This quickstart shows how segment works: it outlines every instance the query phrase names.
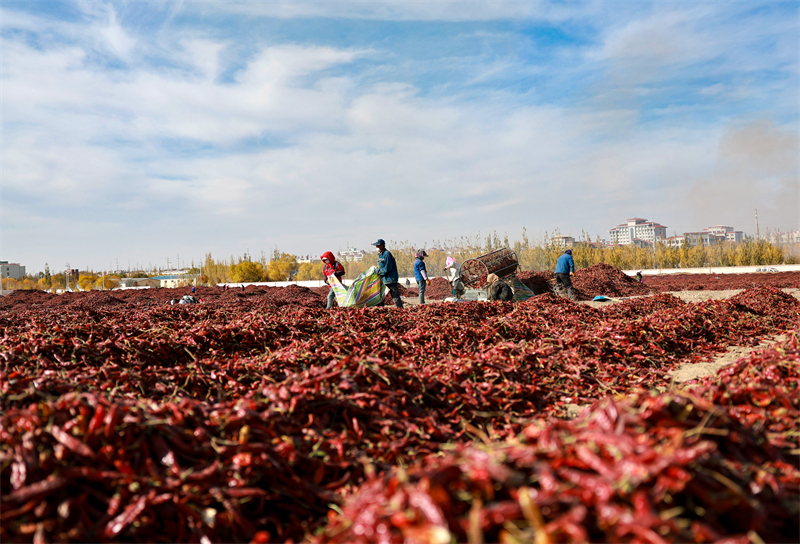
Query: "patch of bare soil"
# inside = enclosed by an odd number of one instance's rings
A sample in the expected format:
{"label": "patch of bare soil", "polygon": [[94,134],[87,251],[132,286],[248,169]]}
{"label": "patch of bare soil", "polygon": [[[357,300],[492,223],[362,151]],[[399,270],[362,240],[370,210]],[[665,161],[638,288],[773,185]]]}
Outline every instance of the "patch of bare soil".
{"label": "patch of bare soil", "polygon": [[680,365],[674,370],[670,374],[673,378],[674,383],[679,384],[692,380],[716,374],[720,369],[733,363],[739,359],[748,356],[754,352],[768,347],[773,344],[778,342],[785,341],[788,337],[784,334],[764,338],[759,345],[752,347],[730,346],[727,352],[716,357],[711,361],[691,364],[685,363]]}

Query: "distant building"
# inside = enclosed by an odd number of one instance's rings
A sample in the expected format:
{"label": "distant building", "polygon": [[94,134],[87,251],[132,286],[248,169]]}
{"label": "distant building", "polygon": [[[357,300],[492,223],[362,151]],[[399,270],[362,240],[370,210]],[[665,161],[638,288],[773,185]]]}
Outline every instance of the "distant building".
{"label": "distant building", "polygon": [[685,241],[686,237],[682,235],[680,236],[675,236],[669,237],[664,240],[664,243],[670,247],[678,247],[678,248],[682,247]]}
{"label": "distant building", "polygon": [[734,242],[740,242],[744,240],[744,235],[742,231],[736,231],[733,227],[722,225],[715,225],[704,229],[704,231],[712,235],[715,242],[727,241]]}
{"label": "distant building", "polygon": [[156,276],[150,279],[159,281],[159,286],[171,288],[192,285],[197,285],[199,275],[195,274],[185,274],[183,275],[170,275]]}
{"label": "distant building", "polygon": [[299,264],[310,263],[321,262],[320,256],[308,254],[306,255],[302,255],[296,256],[296,262]]}
{"label": "distant building", "polygon": [[630,218],[626,223],[618,225],[609,231],[610,239],[610,244],[627,245],[649,245],[662,240],[666,239],[666,229],[667,227],[655,222],[640,218]]}
{"label": "distant building", "polygon": [[363,250],[360,250],[354,247],[345,250],[337,252],[337,257],[339,261],[352,262],[360,262],[364,257],[367,253]]}
{"label": "distant building", "polygon": [[697,246],[701,245],[705,246],[709,246],[716,241],[717,241],[717,237],[710,233],[703,231],[699,232],[688,232],[684,233],[684,237],[686,241],[686,243],[692,246]]}
{"label": "distant building", "polygon": [[773,243],[800,243],[800,230],[783,233],[784,232],[772,232],[767,235],[767,240]]}
{"label": "distant building", "polygon": [[716,225],[702,229],[704,231],[686,232],[679,236],[673,236],[666,239],[665,243],[671,247],[682,247],[684,243],[694,246],[700,245],[707,246],[724,242],[741,242],[745,239],[742,231],[736,231],[733,227],[722,225]]}
{"label": "distant building", "polygon": [[575,243],[575,238],[570,236],[555,236],[551,238],[551,243],[557,247],[562,247],[569,248],[574,247]]}
{"label": "distant building", "polygon": [[10,263],[7,261],[0,261],[0,272],[2,272],[2,278],[12,278],[17,280],[25,278],[26,273],[25,266],[22,266],[18,263]]}

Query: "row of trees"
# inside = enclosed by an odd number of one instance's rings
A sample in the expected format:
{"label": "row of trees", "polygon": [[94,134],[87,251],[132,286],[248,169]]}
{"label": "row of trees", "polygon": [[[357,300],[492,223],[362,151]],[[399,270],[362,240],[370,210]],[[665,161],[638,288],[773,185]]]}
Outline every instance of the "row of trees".
{"label": "row of trees", "polygon": [[322,276],[322,263],[313,264],[308,263],[298,264],[295,256],[275,249],[269,261],[263,252],[258,260],[253,260],[247,255],[235,259],[232,255],[230,260],[216,260],[209,252],[200,268],[200,280],[202,284],[215,285],[221,283],[239,283],[318,279]]}
{"label": "row of trees", "polygon": [[[622,269],[678,268],[736,266],[760,266],[798,263],[798,247],[781,247],[764,240],[749,240],[739,243],[726,242],[706,247],[686,245],[673,247],[658,243],[654,247],[644,248],[631,246],[597,247],[591,243],[588,235],[582,233],[581,240],[573,249],[573,257],[579,269],[599,263],[606,263]],[[209,252],[200,267],[190,269],[189,274],[200,274],[200,283],[210,285],[225,283],[319,280],[323,278],[323,263],[298,263],[295,256],[281,252],[276,247],[268,259],[264,251],[256,261],[248,255],[228,260],[215,260]],[[457,240],[437,241],[433,246],[457,248],[450,250],[428,250],[427,268],[431,276],[443,275],[446,256],[451,256],[459,263],[497,249],[507,247],[515,250],[521,270],[552,270],[564,249],[545,234],[540,240],[530,240],[524,229],[521,239],[510,242],[507,235],[501,238],[496,232],[489,236],[463,237]],[[66,289],[65,273],[51,274],[47,264],[44,272],[18,280],[3,277],[3,289]],[[82,272],[77,282],[71,277],[70,288],[83,290],[116,288],[120,285],[121,276],[97,274],[92,271]],[[395,257],[400,276],[412,276],[415,248],[408,242],[389,242],[388,247]],[[346,278],[352,279],[370,267],[377,264],[377,253],[369,253],[359,262],[345,262]],[[148,277],[143,272],[128,274],[132,277]]]}
{"label": "row of trees", "polygon": [[[736,266],[759,266],[797,263],[798,259],[782,248],[763,240],[749,240],[740,243],[726,242],[706,247],[686,245],[671,248],[665,244],[657,244],[653,247],[643,248],[631,246],[595,247],[584,233],[583,239],[572,248],[577,268],[584,268],[600,262],[624,269],[682,268]],[[546,237],[539,241],[531,241],[524,230],[521,239],[510,242],[507,236],[500,238],[496,233],[483,239],[479,236],[435,243],[436,247],[458,247],[452,250],[427,250],[426,266],[431,276],[443,275],[446,258],[451,255],[458,263],[506,246],[514,250],[522,270],[552,270],[565,248]],[[292,255],[280,252],[276,249],[269,261],[263,256],[258,262],[244,258],[216,261],[209,253],[202,268],[201,282],[211,284],[230,282],[285,281],[322,280],[323,263],[298,263]],[[413,276],[414,255],[417,250],[408,242],[392,242],[387,246],[394,256],[401,276]],[[369,253],[359,262],[344,262],[347,279],[353,279],[368,268],[377,264],[377,253]]]}

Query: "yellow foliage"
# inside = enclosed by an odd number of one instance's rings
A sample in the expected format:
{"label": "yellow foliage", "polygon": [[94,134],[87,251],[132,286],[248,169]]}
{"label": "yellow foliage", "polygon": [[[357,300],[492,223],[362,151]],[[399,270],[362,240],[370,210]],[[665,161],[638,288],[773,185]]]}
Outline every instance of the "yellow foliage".
{"label": "yellow foliage", "polygon": [[260,281],[263,275],[263,270],[261,264],[248,261],[244,261],[232,267],[232,272],[230,276],[231,281],[236,283],[251,282],[256,282]]}
{"label": "yellow foliage", "polygon": [[97,276],[90,274],[81,274],[78,281],[78,286],[81,290],[86,291],[90,291],[95,287],[95,283],[97,279]]}
{"label": "yellow foliage", "polygon": [[295,280],[299,281],[320,280],[324,279],[323,275],[324,263],[320,262],[315,263],[300,263]]}
{"label": "yellow foliage", "polygon": [[104,289],[109,290],[114,289],[120,286],[120,277],[115,275],[99,275],[96,280],[94,284],[95,289]]}
{"label": "yellow foliage", "polygon": [[294,278],[299,268],[294,256],[286,253],[280,253],[276,250],[273,254],[273,258],[269,262],[267,268],[268,281],[287,281]]}

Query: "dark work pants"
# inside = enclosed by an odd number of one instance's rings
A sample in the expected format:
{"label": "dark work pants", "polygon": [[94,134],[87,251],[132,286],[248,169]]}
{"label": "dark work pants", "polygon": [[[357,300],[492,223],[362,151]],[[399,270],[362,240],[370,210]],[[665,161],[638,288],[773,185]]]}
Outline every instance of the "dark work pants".
{"label": "dark work pants", "polygon": [[562,288],[566,290],[568,296],[573,297],[573,289],[571,279],[569,273],[555,273],[557,283],[561,284]]}
{"label": "dark work pants", "polygon": [[336,303],[335,299],[335,295],[333,289],[330,289],[328,294],[327,297],[327,303],[326,308],[329,309],[333,307]]}
{"label": "dark work pants", "polygon": [[[399,283],[395,282],[390,284],[385,284],[392,298],[394,303],[397,308],[403,308],[403,302],[400,296]],[[384,306],[385,304],[383,298],[377,306]]]}
{"label": "dark work pants", "polygon": [[417,281],[419,288],[419,303],[424,305],[425,301],[425,293],[426,287],[427,285],[425,280],[417,280]]}

